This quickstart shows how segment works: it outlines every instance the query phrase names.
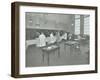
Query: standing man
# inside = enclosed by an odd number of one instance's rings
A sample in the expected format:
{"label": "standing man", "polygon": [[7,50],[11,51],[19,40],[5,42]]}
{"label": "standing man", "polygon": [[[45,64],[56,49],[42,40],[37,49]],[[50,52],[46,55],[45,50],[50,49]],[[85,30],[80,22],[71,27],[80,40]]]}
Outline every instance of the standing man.
{"label": "standing man", "polygon": [[37,47],[41,47],[46,46],[46,35],[45,37],[44,33],[41,32],[38,38],[37,45]]}

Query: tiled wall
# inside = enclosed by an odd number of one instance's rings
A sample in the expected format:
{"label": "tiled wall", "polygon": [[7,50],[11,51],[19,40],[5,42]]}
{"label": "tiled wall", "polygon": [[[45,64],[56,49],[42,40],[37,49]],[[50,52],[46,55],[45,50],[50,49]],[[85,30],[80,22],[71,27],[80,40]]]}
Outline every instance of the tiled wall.
{"label": "tiled wall", "polygon": [[[67,15],[63,14],[53,14],[41,13],[37,13],[27,12],[26,15],[26,37],[27,41],[29,39],[34,39],[34,38],[36,35],[36,29],[42,29],[42,32],[43,30],[46,34],[47,31],[48,33],[48,30],[51,31],[49,30],[54,31],[61,30],[72,33],[73,35],[75,30],[74,27],[75,29],[74,25],[71,24],[74,24],[74,15],[72,14],[65,14]],[[45,30],[44,31],[43,29],[47,29]]]}

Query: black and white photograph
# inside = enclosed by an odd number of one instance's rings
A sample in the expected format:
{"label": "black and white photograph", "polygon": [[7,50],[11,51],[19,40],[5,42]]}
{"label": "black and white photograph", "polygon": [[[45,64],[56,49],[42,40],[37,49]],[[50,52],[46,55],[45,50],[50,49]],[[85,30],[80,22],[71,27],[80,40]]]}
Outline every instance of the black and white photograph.
{"label": "black and white photograph", "polygon": [[70,14],[57,14],[43,13],[27,12],[25,13],[25,17],[26,37],[25,41],[26,53],[26,67],[46,66],[53,66],[70,65],[74,65],[89,64],[89,60],[90,48],[89,44],[90,40],[90,15]]}
{"label": "black and white photograph", "polygon": [[97,73],[97,7],[92,6],[88,6],[68,5],[62,5],[52,4],[34,3],[20,2],[16,2],[12,4],[12,57],[12,76],[17,77],[31,77],[46,76],[63,75],[76,74],[93,73]]}

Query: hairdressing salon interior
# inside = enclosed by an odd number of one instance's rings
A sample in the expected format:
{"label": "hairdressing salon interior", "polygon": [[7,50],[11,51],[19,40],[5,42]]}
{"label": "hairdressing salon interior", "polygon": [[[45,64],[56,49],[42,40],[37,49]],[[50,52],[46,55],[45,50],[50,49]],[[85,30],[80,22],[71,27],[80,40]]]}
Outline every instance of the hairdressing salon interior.
{"label": "hairdressing salon interior", "polygon": [[26,11],[25,16],[26,33],[25,40],[26,56],[25,55],[26,63],[26,67],[36,67],[51,66],[55,66],[72,65],[80,65],[89,64],[89,38],[90,36],[89,31],[90,23],[89,21],[90,17],[91,16],[82,14],[83,15],[77,14],[67,14],[45,13],[41,13],[27,12]]}

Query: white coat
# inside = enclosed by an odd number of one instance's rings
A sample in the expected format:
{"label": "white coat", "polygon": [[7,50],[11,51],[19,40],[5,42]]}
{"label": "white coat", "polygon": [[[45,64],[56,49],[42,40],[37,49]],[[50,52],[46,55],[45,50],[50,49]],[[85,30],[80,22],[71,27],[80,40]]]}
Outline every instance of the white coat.
{"label": "white coat", "polygon": [[40,34],[37,40],[37,45],[35,46],[40,47],[46,46],[46,37],[43,33],[41,34]]}

